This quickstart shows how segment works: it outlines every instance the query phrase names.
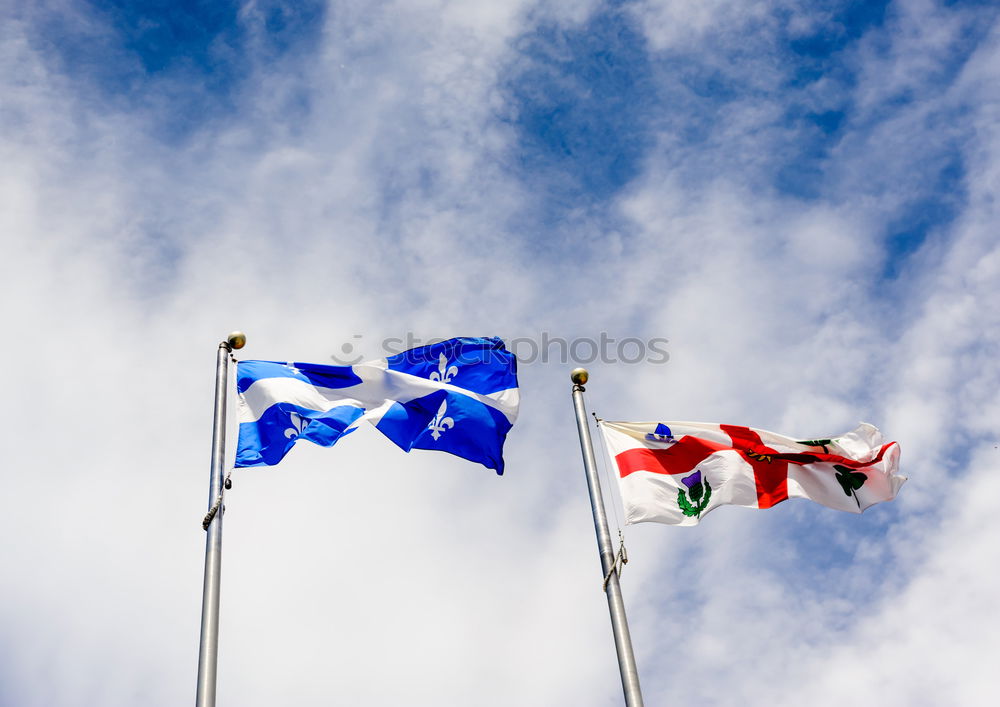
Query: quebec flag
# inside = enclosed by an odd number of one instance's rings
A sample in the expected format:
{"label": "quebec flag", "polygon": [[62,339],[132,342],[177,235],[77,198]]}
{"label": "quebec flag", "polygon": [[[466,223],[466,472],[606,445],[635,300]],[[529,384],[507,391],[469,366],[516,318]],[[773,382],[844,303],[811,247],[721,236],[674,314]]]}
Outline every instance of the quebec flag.
{"label": "quebec flag", "polygon": [[402,449],[430,449],[448,452],[503,473],[502,446],[517,415],[519,400],[515,358],[498,338],[456,338],[407,351],[384,359],[348,366],[242,360],[237,367],[240,419],[236,467],[276,465],[300,438],[324,446],[331,446],[366,419]]}

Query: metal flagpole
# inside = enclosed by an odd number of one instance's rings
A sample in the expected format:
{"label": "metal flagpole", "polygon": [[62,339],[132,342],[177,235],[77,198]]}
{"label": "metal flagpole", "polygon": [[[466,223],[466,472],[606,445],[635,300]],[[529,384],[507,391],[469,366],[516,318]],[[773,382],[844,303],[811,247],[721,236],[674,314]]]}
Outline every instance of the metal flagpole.
{"label": "metal flagpole", "polygon": [[630,707],[642,707],[643,703],[639,682],[615,560],[615,556],[608,526],[607,519],[586,412],[583,394],[589,375],[586,369],[578,368],[570,373],[573,384],[572,393],[595,526],[603,572],[606,579],[605,586],[626,705]]}
{"label": "metal flagpole", "polygon": [[216,679],[217,675],[222,531],[223,510],[222,505],[225,444],[228,367],[228,359],[233,349],[241,349],[246,343],[245,335],[238,331],[230,334],[225,341],[219,344],[217,358],[213,434],[210,475],[209,510],[203,523],[207,532],[206,544],[201,629],[196,703],[197,707],[214,707],[216,700]]}

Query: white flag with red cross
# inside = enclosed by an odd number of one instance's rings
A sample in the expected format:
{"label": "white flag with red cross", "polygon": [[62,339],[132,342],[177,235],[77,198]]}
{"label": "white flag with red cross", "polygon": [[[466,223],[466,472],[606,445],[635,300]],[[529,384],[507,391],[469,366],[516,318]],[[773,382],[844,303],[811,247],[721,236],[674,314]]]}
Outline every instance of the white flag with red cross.
{"label": "white flag with red cross", "polygon": [[695,525],[706,513],[723,504],[765,509],[789,498],[806,498],[835,509],[859,513],[875,503],[892,500],[907,478],[898,473],[899,447],[896,442],[884,443],[878,428],[866,423],[839,437],[798,440],[766,431],[742,426],[694,422],[638,423],[601,421],[600,425],[607,445],[618,470],[619,486],[627,523],[652,521],[678,525]]}

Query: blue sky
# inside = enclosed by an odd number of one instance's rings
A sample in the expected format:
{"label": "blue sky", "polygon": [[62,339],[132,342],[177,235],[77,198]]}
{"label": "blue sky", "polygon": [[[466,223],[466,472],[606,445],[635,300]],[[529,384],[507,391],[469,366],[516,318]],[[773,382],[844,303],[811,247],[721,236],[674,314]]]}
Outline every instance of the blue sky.
{"label": "blue sky", "polygon": [[[884,96],[866,111],[858,108],[852,94],[860,73],[859,47],[866,44],[876,56],[888,51],[889,24],[899,15],[891,3],[835,2],[810,6],[810,13],[823,19],[804,31],[792,26],[799,15],[794,6],[774,7],[741,42],[726,42],[725,32],[706,31],[704,46],[655,50],[643,34],[634,4],[617,2],[592,7],[584,20],[569,26],[543,14],[512,39],[497,87],[505,101],[495,117],[513,129],[515,138],[497,159],[538,198],[522,226],[533,230],[557,227],[567,213],[584,205],[605,216],[612,200],[640,175],[660,133],[681,140],[682,155],[668,149],[660,156],[690,179],[710,179],[720,170],[742,170],[752,189],[804,201],[829,199],[841,186],[834,152],[847,143],[862,141],[873,124],[885,124],[912,104],[914,91],[949,84],[986,35],[992,10],[968,14],[931,72],[913,85]],[[300,62],[314,62],[323,50],[321,34],[325,22],[338,25],[337,8],[318,3],[251,3],[241,19],[239,3],[136,3],[88,2],[68,13],[63,5],[38,12],[29,36],[46,63],[95,102],[146,117],[151,139],[170,145],[183,144],[247,113],[256,69],[294,56]],[[963,106],[932,117],[943,128],[911,158],[914,169],[908,197],[896,206],[882,233],[890,255],[884,274],[891,278],[934,228],[948,225],[961,210],[964,170],[957,145]],[[771,153],[749,165],[722,144],[708,170],[698,150],[724,129],[728,106],[771,105],[782,111],[768,140]],[[310,94],[324,87],[304,87],[285,107],[297,121],[310,119]],[[744,80],[756,70],[769,75],[763,83]],[[868,188],[885,189],[876,174]]]}
{"label": "blue sky", "polygon": [[[0,207],[6,369],[24,372],[8,383],[4,428],[12,432],[0,516],[5,581],[0,587],[0,703],[23,705],[167,705],[188,700],[194,691],[214,347],[234,327],[248,332],[247,358],[328,361],[347,342],[374,359],[384,337],[470,335],[668,338],[667,363],[592,363],[588,404],[607,419],[698,419],[749,425],[804,437],[839,434],[865,419],[900,441],[908,482],[897,500],[851,517],[800,501],[762,512],[724,508],[693,530],[643,524],[624,528],[632,560],[622,578],[647,704],[670,704],[679,692],[702,705],[838,704],[862,695],[887,705],[988,703],[997,609],[995,493],[1000,282],[996,198],[1000,175],[999,11],[991,3],[597,0],[117,3],[64,0],[0,9]],[[404,454],[364,431],[332,449],[297,449],[277,470],[238,472],[226,515],[220,703],[618,705],[621,697],[569,398],[568,363],[524,362],[522,414],[507,444],[505,477],[430,454]]]}

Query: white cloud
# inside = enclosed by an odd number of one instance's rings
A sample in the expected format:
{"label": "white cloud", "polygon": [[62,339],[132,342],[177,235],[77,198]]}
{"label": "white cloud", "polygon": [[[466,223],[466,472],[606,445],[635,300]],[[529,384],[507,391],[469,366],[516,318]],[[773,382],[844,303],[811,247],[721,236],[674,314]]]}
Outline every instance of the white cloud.
{"label": "white cloud", "polygon": [[[891,22],[892,51],[856,50],[863,78],[849,96],[865,112],[883,89],[916,91],[919,101],[851,124],[830,159],[830,188],[812,201],[778,195],[753,180],[794,131],[783,124],[780,92],[728,106],[731,116],[697,148],[664,127],[643,174],[616,202],[616,235],[581,208],[579,232],[551,234],[510,225],[532,197],[502,159],[518,146],[498,88],[513,40],[540,18],[578,28],[591,7],[428,2],[340,5],[328,14],[318,54],[259,67],[234,98],[239,110],[169,145],[159,140],[145,109],[112,108],[53,68],[24,24],[6,24],[1,44],[0,212],[5,384],[0,605],[0,702],[15,704],[173,704],[190,699],[194,687],[215,345],[233,327],[248,331],[247,357],[324,361],[357,332],[372,356],[382,336],[604,331],[669,337],[671,361],[666,366],[594,366],[588,403],[603,416],[731,420],[803,435],[841,432],[864,417],[901,441],[909,482],[895,503],[855,519],[794,501],[767,512],[721,511],[694,532],[645,526],[628,529],[631,560],[623,580],[648,704],[670,703],[679,694],[706,704],[828,703],[866,693],[886,704],[985,704],[995,639],[987,632],[998,582],[988,503],[996,489],[998,254],[993,231],[1000,146],[996,129],[996,35],[988,35],[947,88],[926,79],[964,27],[955,10],[907,4]],[[524,410],[508,444],[505,478],[450,457],[401,453],[373,432],[359,432],[332,449],[300,448],[277,469],[237,473],[226,519],[219,702],[239,704],[619,704],[620,692],[571,409],[566,365],[523,368]],[[919,181],[920,156],[907,147],[929,143],[940,153],[960,149],[967,195],[954,222],[938,227],[895,281],[883,281],[885,224]],[[655,49],[686,49],[722,16],[733,38],[770,11],[720,3],[675,17],[647,4],[637,9]],[[962,109],[957,141],[943,141],[932,119]],[[774,57],[763,56],[760,86],[781,84]],[[738,78],[749,73],[708,52],[701,56]],[[689,180],[695,158],[710,166]]]}
{"label": "white cloud", "polygon": [[674,49],[689,49],[710,34],[736,32],[742,30],[750,23],[772,24],[772,3],[760,2],[741,2],[730,0],[710,0],[706,2],[688,3],[677,0],[642,0],[631,5],[630,10],[636,14],[652,47],[657,50]]}

